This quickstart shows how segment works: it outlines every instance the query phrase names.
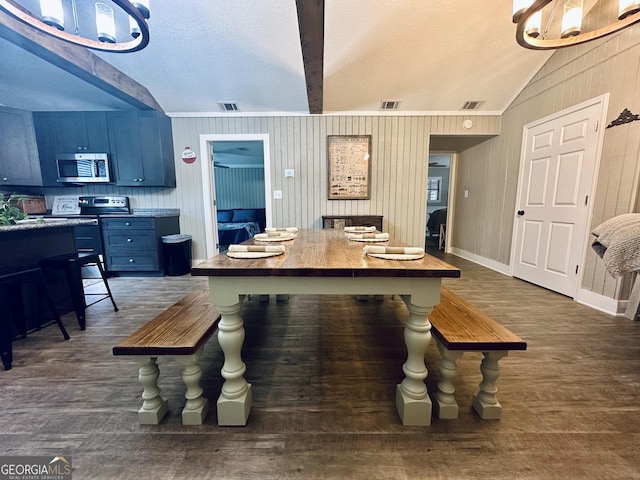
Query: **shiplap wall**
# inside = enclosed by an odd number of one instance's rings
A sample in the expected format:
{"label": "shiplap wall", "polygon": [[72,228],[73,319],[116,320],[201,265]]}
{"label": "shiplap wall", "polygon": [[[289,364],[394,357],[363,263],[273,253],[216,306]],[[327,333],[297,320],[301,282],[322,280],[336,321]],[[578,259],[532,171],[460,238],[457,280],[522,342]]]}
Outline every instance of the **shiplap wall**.
{"label": "shiplap wall", "polygon": [[[501,121],[499,116],[356,116],[176,117],[172,118],[174,145],[177,160],[185,146],[198,146],[201,134],[269,134],[272,189],[283,191],[283,200],[272,200],[272,226],[297,226],[303,228],[321,228],[321,215],[375,214],[384,216],[384,229],[394,236],[409,244],[424,246],[426,215],[426,187],[429,134],[480,135],[497,135],[500,131]],[[371,198],[367,200],[327,200],[327,164],[326,149],[327,135],[355,134],[372,136],[372,159]],[[207,161],[203,152],[197,151],[198,159],[193,165],[176,161],[177,188],[171,194],[175,205],[181,209],[181,231],[193,235],[194,259],[205,258],[205,222],[210,222],[203,212],[201,168],[198,162]],[[462,129],[462,121],[471,117],[475,123],[471,130]],[[136,203],[149,208],[149,198],[135,198]],[[292,178],[284,178],[284,169],[294,169],[296,175]]]}
{"label": "shiplap wall", "polygon": [[218,209],[247,208],[265,208],[265,190],[264,169],[260,168],[215,168],[214,174],[215,184],[215,190]]}
{"label": "shiplap wall", "polygon": [[[454,247],[505,264],[509,264],[511,247],[523,126],[529,123],[606,93],[610,93],[607,116],[608,122],[615,119],[624,108],[640,114],[640,26],[634,26],[616,35],[578,46],[557,51],[503,114],[501,135],[464,152],[459,156],[457,185]],[[606,130],[593,210],[592,227],[611,217],[634,211],[637,199],[639,168],[638,156],[640,148],[640,121]],[[628,298],[629,277],[616,281],[605,272],[601,259],[590,249],[591,237],[587,241],[587,259],[583,269],[583,289],[614,299]],[[468,198],[464,198],[463,193],[466,188],[469,192]]]}

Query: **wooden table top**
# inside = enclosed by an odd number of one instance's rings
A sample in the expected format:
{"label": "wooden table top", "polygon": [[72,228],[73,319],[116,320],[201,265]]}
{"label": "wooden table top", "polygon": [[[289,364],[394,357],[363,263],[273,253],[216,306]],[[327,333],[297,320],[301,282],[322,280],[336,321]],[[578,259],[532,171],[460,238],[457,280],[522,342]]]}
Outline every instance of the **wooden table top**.
{"label": "wooden table top", "polygon": [[363,251],[364,245],[408,246],[391,238],[388,242],[370,243],[349,241],[343,231],[332,229],[300,230],[296,238],[282,242],[261,242],[250,239],[242,244],[249,245],[285,245],[285,253],[278,256],[254,259],[239,259],[229,258],[224,252],[190,269],[193,276],[269,276],[336,277],[460,277],[460,270],[437,258],[427,255],[421,259],[404,261],[379,259],[365,255]]}

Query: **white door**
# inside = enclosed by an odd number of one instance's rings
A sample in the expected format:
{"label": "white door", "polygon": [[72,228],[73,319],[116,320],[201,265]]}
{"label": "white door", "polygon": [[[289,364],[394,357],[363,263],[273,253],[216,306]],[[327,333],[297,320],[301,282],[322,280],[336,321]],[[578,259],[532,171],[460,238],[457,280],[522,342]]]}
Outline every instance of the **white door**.
{"label": "white door", "polygon": [[568,296],[574,297],[577,291],[585,246],[591,199],[597,160],[603,105],[602,101],[597,101],[531,126],[525,126],[521,164],[516,218],[513,263],[513,275],[522,279]]}

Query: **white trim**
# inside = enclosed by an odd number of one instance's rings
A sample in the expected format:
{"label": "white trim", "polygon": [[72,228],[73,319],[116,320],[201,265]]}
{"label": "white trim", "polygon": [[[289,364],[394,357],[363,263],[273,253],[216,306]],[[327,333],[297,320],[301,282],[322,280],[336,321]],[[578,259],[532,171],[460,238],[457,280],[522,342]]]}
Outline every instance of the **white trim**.
{"label": "white trim", "polygon": [[504,264],[457,248],[453,247],[450,252],[455,255],[490,269],[507,276],[512,276],[509,272],[509,265]]}
{"label": "white trim", "polygon": [[271,190],[270,146],[268,134],[200,134],[200,149],[199,158],[202,158],[201,166],[202,170],[204,218],[205,232],[205,254],[208,259],[219,252],[216,247],[217,229],[217,223],[213,213],[213,199],[215,196],[215,185],[213,179],[212,159],[210,155],[208,145],[211,142],[222,141],[263,141],[263,147],[265,191],[265,206],[266,226],[271,226],[272,207],[270,194]]}
{"label": "white trim", "polygon": [[574,300],[579,303],[611,315],[618,316],[622,316],[626,308],[627,301],[618,301],[612,298],[608,297],[583,289],[579,289]]}
{"label": "white trim", "polygon": [[[218,111],[212,112],[165,112],[166,115],[172,118],[190,118],[213,117],[269,117],[300,116],[311,117],[334,116],[439,116],[471,117],[478,116],[500,116],[505,112],[501,111],[493,111],[462,110],[458,111],[352,111],[345,111],[327,112],[320,114],[310,114],[306,112],[222,112]],[[475,135],[494,135],[486,132],[475,133],[471,130],[466,132],[460,132],[455,134],[474,136]],[[452,132],[436,133],[442,135],[451,135]]]}

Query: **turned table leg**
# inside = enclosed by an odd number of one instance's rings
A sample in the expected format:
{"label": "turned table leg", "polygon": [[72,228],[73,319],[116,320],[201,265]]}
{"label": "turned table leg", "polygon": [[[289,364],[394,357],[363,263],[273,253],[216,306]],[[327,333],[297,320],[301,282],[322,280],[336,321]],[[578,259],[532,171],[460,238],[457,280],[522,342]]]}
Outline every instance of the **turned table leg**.
{"label": "turned table leg", "polygon": [[482,419],[500,419],[502,407],[498,401],[496,395],[497,391],[496,382],[500,375],[498,361],[502,358],[508,355],[508,351],[490,351],[488,352],[483,352],[484,357],[481,363],[480,369],[482,373],[483,379],[479,386],[480,388],[477,394],[474,396],[472,404],[474,409]]}
{"label": "turned table leg", "polygon": [[202,352],[202,347],[195,354],[176,357],[184,367],[182,379],[187,388],[185,393],[186,403],[182,413],[182,421],[183,425],[201,425],[208,412],[209,402],[203,395],[203,391],[200,385],[200,381],[202,374],[201,368],[199,364],[199,360]]}
{"label": "turned table leg", "polygon": [[396,387],[396,406],[403,424],[407,426],[427,426],[431,424],[432,405],[424,381],[428,374],[424,358],[431,339],[431,324],[427,318],[433,307],[421,307],[410,303],[410,298],[402,297],[410,313],[404,332],[404,338],[407,350],[407,359],[402,368],[406,378]]}
{"label": "turned table leg", "polygon": [[443,344],[436,340],[436,344],[441,356],[441,360],[439,364],[439,371],[441,379],[438,385],[438,391],[435,397],[434,409],[439,418],[444,419],[454,419],[458,418],[459,408],[454,396],[455,387],[452,381],[456,373],[456,361],[463,353],[463,351],[449,351]]}
{"label": "turned table leg", "polygon": [[221,317],[218,327],[218,340],[224,355],[224,363],[220,374],[225,380],[217,404],[218,425],[225,426],[237,426],[246,425],[252,404],[252,393],[251,386],[244,377],[246,366],[241,357],[241,349],[245,336],[243,321],[239,314],[241,303],[227,306],[216,305]]}
{"label": "turned table leg", "polygon": [[168,411],[168,406],[167,401],[160,396],[161,391],[157,384],[159,373],[159,369],[156,362],[157,357],[135,357],[140,365],[138,379],[143,388],[142,398],[144,403],[138,412],[139,424],[159,424]]}

